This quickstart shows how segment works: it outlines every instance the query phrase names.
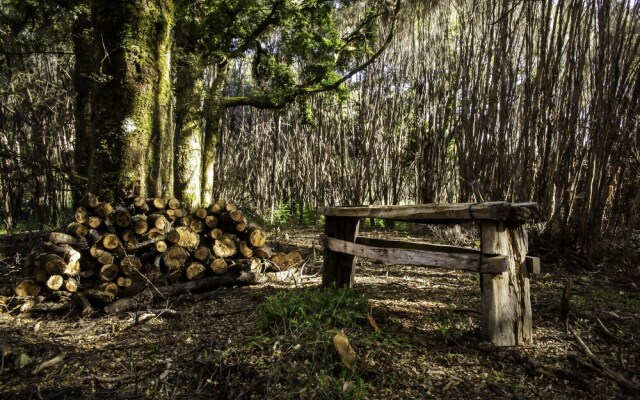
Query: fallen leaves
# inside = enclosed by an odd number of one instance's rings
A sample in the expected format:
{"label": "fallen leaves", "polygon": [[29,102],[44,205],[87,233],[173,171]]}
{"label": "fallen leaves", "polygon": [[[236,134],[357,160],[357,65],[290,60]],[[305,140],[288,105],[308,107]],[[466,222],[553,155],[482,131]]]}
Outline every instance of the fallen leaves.
{"label": "fallen leaves", "polygon": [[343,330],[340,330],[334,337],[332,341],[333,342],[333,346],[340,358],[343,363],[348,369],[353,370],[357,357],[355,351],[351,346],[347,337]]}

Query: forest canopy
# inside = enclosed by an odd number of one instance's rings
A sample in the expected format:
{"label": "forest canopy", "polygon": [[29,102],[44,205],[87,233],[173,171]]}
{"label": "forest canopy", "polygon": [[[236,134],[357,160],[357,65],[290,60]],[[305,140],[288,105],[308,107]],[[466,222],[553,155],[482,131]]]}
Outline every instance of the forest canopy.
{"label": "forest canopy", "polygon": [[0,134],[2,217],[9,228],[29,218],[53,226],[73,204],[74,194],[89,190],[117,196],[132,190],[165,197],[176,195],[193,206],[221,197],[246,204],[268,220],[284,204],[302,218],[305,211],[322,205],[426,203],[430,202],[537,201],[546,215],[541,232],[584,251],[594,239],[609,233],[628,240],[637,227],[640,202],[640,4],[630,1],[418,1],[224,0],[84,1],[5,1],[0,8]]}

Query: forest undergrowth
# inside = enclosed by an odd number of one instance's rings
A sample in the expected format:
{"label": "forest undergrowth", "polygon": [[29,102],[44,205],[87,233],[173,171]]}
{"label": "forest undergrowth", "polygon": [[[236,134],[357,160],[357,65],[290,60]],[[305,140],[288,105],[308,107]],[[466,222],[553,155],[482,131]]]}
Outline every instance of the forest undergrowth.
{"label": "forest undergrowth", "polygon": [[[74,309],[54,314],[22,313],[10,297],[0,297],[0,349],[3,357],[0,372],[0,399],[200,398],[205,399],[326,399],[525,398],[564,399],[588,396],[595,399],[636,398],[640,367],[640,273],[635,262],[640,251],[638,237],[626,248],[602,242],[603,261],[586,263],[575,255],[562,254],[535,238],[529,252],[542,256],[543,273],[531,278],[534,344],[528,347],[498,349],[480,341],[480,288],[476,274],[357,261],[355,290],[319,290],[322,254],[318,241],[320,228],[285,227],[272,230],[272,240],[283,249],[297,249],[306,257],[293,283],[273,283],[182,295],[134,312],[81,318]],[[366,225],[362,229],[364,235],[434,241],[467,246],[476,246],[477,232],[466,227],[429,230],[396,225],[395,230]],[[20,277],[19,260],[37,239],[33,234],[0,237],[2,254],[0,285],[6,286]],[[336,353],[332,340],[340,333],[347,337],[356,357],[353,363],[346,363]],[[573,274],[566,318],[561,317],[568,270]]]}

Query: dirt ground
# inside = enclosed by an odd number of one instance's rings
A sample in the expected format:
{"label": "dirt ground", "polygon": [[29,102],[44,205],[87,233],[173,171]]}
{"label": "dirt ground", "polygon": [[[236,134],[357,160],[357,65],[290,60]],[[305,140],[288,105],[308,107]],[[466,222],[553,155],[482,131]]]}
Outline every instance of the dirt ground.
{"label": "dirt ground", "polygon": [[[329,347],[331,333],[318,342],[283,346],[284,341],[268,336],[258,318],[264,300],[282,291],[301,291],[319,286],[322,261],[317,228],[291,228],[272,232],[272,241],[283,247],[298,249],[306,259],[294,282],[226,288],[168,298],[149,309],[109,316],[100,313],[82,318],[75,309],[53,314],[20,313],[14,298],[0,297],[0,350],[3,356],[0,371],[0,399],[123,399],[146,398],[222,399],[301,398],[433,399],[500,399],[640,398],[617,383],[624,377],[637,387],[640,382],[640,268],[623,256],[583,271],[574,277],[570,329],[557,319],[566,275],[556,259],[542,257],[543,274],[531,278],[534,337],[533,347],[496,349],[480,341],[480,292],[477,274],[409,266],[383,265],[358,259],[355,290],[369,298],[372,316],[382,331],[371,341],[357,331],[349,331],[361,365],[359,374],[366,389],[357,397],[348,389],[352,381],[334,379],[339,390],[323,394],[312,387],[318,384],[308,359],[309,347]],[[0,238],[0,286],[8,286],[19,279],[21,258],[40,236],[34,234]],[[365,235],[422,240],[425,232],[396,232],[368,230]],[[469,237],[452,230],[439,232],[432,241],[463,242]],[[591,351],[593,359],[578,344],[578,336]]]}

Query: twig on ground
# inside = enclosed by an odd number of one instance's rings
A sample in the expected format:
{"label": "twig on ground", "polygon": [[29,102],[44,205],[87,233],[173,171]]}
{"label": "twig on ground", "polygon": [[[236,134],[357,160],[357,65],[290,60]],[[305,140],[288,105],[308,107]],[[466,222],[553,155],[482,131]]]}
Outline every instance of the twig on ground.
{"label": "twig on ground", "polygon": [[66,353],[62,353],[49,360],[45,361],[40,364],[33,370],[32,374],[35,375],[39,373],[41,371],[45,369],[53,366],[61,362],[65,359],[66,355]]}
{"label": "twig on ground", "polygon": [[599,326],[603,332],[606,337],[612,340],[617,341],[617,337],[609,331],[600,319],[601,318],[596,318],[596,320]]}
{"label": "twig on ground", "polygon": [[612,370],[596,357],[591,351],[578,334],[572,330],[572,334],[582,352],[588,357],[591,362],[595,365],[607,376],[616,381],[623,390],[631,394],[640,394],[640,387],[620,374]]}

